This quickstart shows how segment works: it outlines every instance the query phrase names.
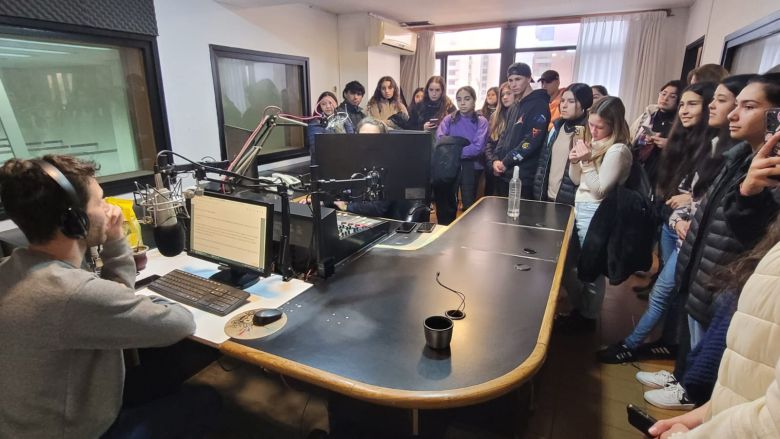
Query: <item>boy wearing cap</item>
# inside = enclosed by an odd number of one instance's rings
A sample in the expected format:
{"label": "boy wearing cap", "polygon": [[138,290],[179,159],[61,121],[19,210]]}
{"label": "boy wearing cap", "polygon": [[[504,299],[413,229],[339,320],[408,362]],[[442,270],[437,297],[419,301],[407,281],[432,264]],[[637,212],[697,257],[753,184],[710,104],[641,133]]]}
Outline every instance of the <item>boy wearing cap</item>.
{"label": "boy wearing cap", "polygon": [[527,199],[533,199],[533,181],[537,168],[539,152],[544,142],[550,118],[549,103],[550,97],[546,90],[532,90],[530,85],[533,81],[530,68],[527,64],[518,62],[510,65],[507,71],[508,83],[517,100],[509,109],[507,115],[507,126],[494,147],[491,143],[485,150],[487,172],[492,172],[495,177],[494,195],[507,196],[513,167],[518,165],[522,184],[521,197]]}
{"label": "boy wearing cap", "polygon": [[538,81],[541,87],[546,90],[549,95],[551,100],[549,106],[551,117],[548,127],[548,131],[553,129],[553,123],[560,118],[560,107],[559,109],[562,94],[566,91],[566,87],[560,87],[560,80],[559,73],[554,70],[546,70],[540,77]]}

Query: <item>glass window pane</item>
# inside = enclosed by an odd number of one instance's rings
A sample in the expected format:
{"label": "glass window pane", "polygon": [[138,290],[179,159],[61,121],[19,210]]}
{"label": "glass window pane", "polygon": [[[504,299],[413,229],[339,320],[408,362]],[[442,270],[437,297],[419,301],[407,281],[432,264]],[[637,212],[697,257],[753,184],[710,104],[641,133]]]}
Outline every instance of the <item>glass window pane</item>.
{"label": "glass window pane", "polygon": [[436,76],[442,76],[441,68],[442,60],[441,58],[437,58],[435,59],[434,74]]}
{"label": "glass window pane", "polygon": [[[303,66],[297,65],[239,59],[219,56],[217,61],[221,91],[224,120],[224,128],[228,159],[234,158],[250,135],[261,121],[264,109],[269,106],[279,106],[285,114],[300,115],[304,114],[302,89]],[[277,126],[273,130],[263,146],[261,155],[304,148],[305,127]]]}
{"label": "glass window pane", "polygon": [[441,52],[467,50],[490,49],[498,49],[500,45],[501,28],[489,28],[483,29],[453,32],[437,32],[435,35],[435,52]]}
{"label": "glass window pane", "polygon": [[498,86],[500,74],[500,54],[494,54],[468,55],[452,55],[448,56],[447,68],[447,94],[454,102],[456,93],[459,87],[468,85],[472,86],[475,90],[477,94],[477,109],[481,108],[485,98],[487,91],[490,87]]}
{"label": "glass window pane", "polygon": [[539,25],[521,26],[517,27],[516,44],[516,48],[536,48],[566,46],[573,46],[577,44],[579,33],[580,23],[567,23],[569,24]]}
{"label": "glass window pane", "polygon": [[554,70],[559,73],[561,86],[566,86],[572,82],[574,68],[575,50],[566,50],[562,51],[541,51],[517,52],[515,62],[523,62],[531,66],[533,76],[534,80],[538,80],[539,76],[546,70]]}
{"label": "glass window pane", "polygon": [[141,49],[106,45],[89,44],[64,40],[32,38],[0,33],[0,161],[13,157],[26,158],[48,154],[65,154],[100,163],[99,177],[152,169],[157,150],[154,135],[142,54]]}
{"label": "glass window pane", "polygon": [[736,48],[731,67],[732,74],[756,73],[755,72],[763,73],[780,63],[780,32],[772,35],[741,45]]}

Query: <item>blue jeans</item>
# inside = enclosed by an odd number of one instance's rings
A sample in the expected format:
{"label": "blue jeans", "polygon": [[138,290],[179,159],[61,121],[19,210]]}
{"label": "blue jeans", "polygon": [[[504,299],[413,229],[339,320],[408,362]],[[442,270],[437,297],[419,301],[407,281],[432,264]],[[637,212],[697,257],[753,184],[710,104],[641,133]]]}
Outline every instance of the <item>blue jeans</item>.
{"label": "blue jeans", "polygon": [[[583,282],[581,288],[574,288],[568,292],[571,305],[576,310],[584,317],[592,319],[598,318],[604,298],[606,283],[604,276],[600,276],[593,282]],[[580,245],[582,247],[591,221],[600,204],[599,202],[577,202],[575,205],[575,222]],[[580,257],[587,257],[589,256],[581,253]]]}
{"label": "blue jeans", "polygon": [[705,330],[701,324],[695,319],[692,316],[688,315],[688,322],[690,337],[690,346],[691,350],[695,349],[701,340],[704,334]]}
{"label": "blue jeans", "polygon": [[659,244],[661,260],[665,265],[671,255],[678,250],[677,248],[678,234],[667,224],[669,223],[665,221],[662,225],[660,235]]}
{"label": "blue jeans", "polygon": [[[678,253],[676,247],[666,260],[650,294],[648,307],[642,316],[631,334],[625,338],[624,343],[629,349],[635,349],[640,345],[669,310],[672,305],[676,291],[675,286],[675,270]],[[664,232],[662,230],[662,241]],[[668,325],[669,319],[666,319]]]}

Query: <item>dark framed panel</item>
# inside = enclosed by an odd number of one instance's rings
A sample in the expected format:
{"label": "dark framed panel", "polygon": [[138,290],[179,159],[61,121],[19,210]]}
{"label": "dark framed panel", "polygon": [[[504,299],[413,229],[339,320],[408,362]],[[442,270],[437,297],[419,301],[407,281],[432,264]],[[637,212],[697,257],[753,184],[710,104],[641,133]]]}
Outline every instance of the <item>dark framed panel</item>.
{"label": "dark framed panel", "polygon": [[721,65],[731,71],[737,50],[742,46],[780,33],[780,9],[772,14],[753,23],[726,36],[724,40],[724,46],[721,58]]}
{"label": "dark framed panel", "polygon": [[[136,163],[134,167],[112,170],[111,166],[103,166],[103,174],[98,178],[107,196],[131,192],[135,187],[134,182],[151,183],[155,156],[159,151],[170,148],[170,138],[166,113],[156,36],[87,27],[73,24],[57,23],[17,17],[0,16],[0,34],[4,34],[3,46],[18,56],[27,54],[32,61],[32,55],[61,54],[63,68],[52,58],[41,62],[41,66],[19,64],[16,77],[23,76],[23,67],[38,73],[46,68],[59,82],[60,96],[53,98],[56,103],[66,102],[59,108],[50,102],[43,102],[23,108],[24,116],[45,120],[52,107],[61,112],[67,112],[77,104],[82,104],[78,111],[87,112],[98,106],[126,109],[127,129],[122,138],[117,134],[116,150],[129,143],[133,145]],[[119,53],[112,68],[117,69],[120,81],[105,80],[114,85],[112,97],[120,96],[124,108],[114,99],[109,102],[100,101],[101,94],[94,90],[95,84],[87,83],[90,73],[87,67],[79,71],[73,65],[90,63],[89,57],[81,57],[73,48],[85,49],[91,47]],[[58,143],[43,134],[22,136],[23,153],[33,156],[55,153],[86,157],[101,163],[100,159],[109,156],[110,148],[102,151],[98,143],[81,142],[56,135]],[[18,98],[20,93],[7,90],[12,98]],[[16,111],[12,102],[11,112],[16,122]],[[11,150],[10,136],[6,134],[7,146]],[[0,205],[0,219],[4,219],[5,215]],[[12,68],[12,63],[5,63],[4,68]],[[16,123],[17,132],[21,132],[21,126]],[[80,79],[82,87],[75,86]],[[17,152],[11,152],[10,156],[17,156]],[[103,163],[113,163],[107,159]]]}
{"label": "dark framed panel", "polygon": [[705,37],[703,36],[687,45],[684,53],[684,57],[680,79],[683,83],[687,83],[687,77],[689,73],[700,65],[701,58]]}
{"label": "dark framed panel", "polygon": [[[221,156],[222,160],[232,159],[261,121],[264,109],[271,105],[281,107],[284,113],[295,115],[310,115],[309,58],[214,45],[210,45],[210,52],[219,131]],[[257,160],[258,164],[269,163],[291,158],[309,155],[308,141],[304,127],[287,127],[277,126],[271,133]]]}

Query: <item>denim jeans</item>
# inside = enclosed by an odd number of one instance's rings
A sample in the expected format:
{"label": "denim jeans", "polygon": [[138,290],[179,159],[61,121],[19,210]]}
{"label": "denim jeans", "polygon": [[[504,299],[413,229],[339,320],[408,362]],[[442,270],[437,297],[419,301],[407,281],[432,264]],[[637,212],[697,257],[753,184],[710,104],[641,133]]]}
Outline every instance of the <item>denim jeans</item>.
{"label": "denim jeans", "polygon": [[[631,334],[625,338],[624,343],[629,349],[635,349],[640,345],[669,310],[672,305],[676,291],[675,286],[675,270],[678,253],[676,247],[668,258],[667,258],[650,294],[648,307],[642,316]],[[666,319],[666,324],[669,324],[670,319]],[[664,232],[662,230],[662,241]]]}
{"label": "denim jeans", "polygon": [[662,225],[660,235],[659,244],[661,260],[665,266],[665,264],[673,252],[677,251],[678,234],[667,224],[669,223],[665,221]]}
{"label": "denim jeans", "polygon": [[[586,318],[595,319],[599,316],[604,297],[606,282],[604,276],[600,276],[593,282],[582,282],[582,288],[573,288],[572,291],[568,291],[570,302],[573,308]],[[586,236],[591,221],[601,202],[575,202],[575,223],[581,249]],[[587,257],[589,256],[581,253],[579,257]]]}
{"label": "denim jeans", "polygon": [[692,316],[688,315],[688,322],[690,337],[690,349],[693,350],[698,345],[702,338],[704,334],[705,330],[701,324],[695,319]]}

